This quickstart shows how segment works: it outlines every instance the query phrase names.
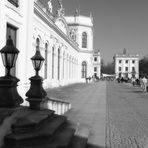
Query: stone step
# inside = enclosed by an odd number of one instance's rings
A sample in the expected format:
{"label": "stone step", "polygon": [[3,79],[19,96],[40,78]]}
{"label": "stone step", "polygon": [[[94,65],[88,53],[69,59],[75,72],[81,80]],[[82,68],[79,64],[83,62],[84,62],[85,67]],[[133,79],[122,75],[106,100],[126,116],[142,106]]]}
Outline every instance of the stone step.
{"label": "stone step", "polygon": [[72,140],[70,144],[69,148],[86,148],[87,142],[88,139],[86,138],[75,135],[72,139]]}
{"label": "stone step", "polygon": [[[75,130],[73,129],[68,128],[64,128],[60,130],[56,133],[56,134],[52,140],[53,141],[49,141],[45,143],[36,145],[35,143],[35,145],[25,146],[21,145],[21,148],[69,148],[69,145],[71,140],[74,135]],[[9,148],[8,146],[7,148]]]}
{"label": "stone step", "polygon": [[74,135],[70,144],[70,147],[68,148],[85,148],[87,145],[87,143],[90,131],[90,127],[84,124],[76,123],[69,120],[68,121],[68,126],[72,128],[76,129],[75,135]]}
{"label": "stone step", "polygon": [[12,125],[12,132],[15,133],[22,133],[32,131],[36,129],[37,129],[37,128],[40,124],[44,122],[53,116],[54,112],[55,111],[49,110],[42,110],[38,111],[30,111],[28,115],[27,113],[25,116],[18,118],[16,122],[13,124]]}
{"label": "stone step", "polygon": [[54,142],[57,146],[57,148],[68,148],[72,139],[73,135],[74,137],[75,129],[69,128],[65,128],[61,130],[56,134],[56,137],[55,135],[54,139],[53,143],[50,144],[53,144]]}
{"label": "stone step", "polygon": [[44,144],[45,142],[45,144],[51,140],[52,140],[54,136],[54,132],[55,134],[59,128],[60,129],[63,126],[66,121],[66,117],[57,115],[53,115],[52,119],[48,120],[50,122],[46,122],[42,124],[38,130],[36,130],[33,132],[31,131],[27,133],[12,133],[6,136],[5,139],[5,144],[8,148],[9,146],[13,147],[25,145],[27,146]]}

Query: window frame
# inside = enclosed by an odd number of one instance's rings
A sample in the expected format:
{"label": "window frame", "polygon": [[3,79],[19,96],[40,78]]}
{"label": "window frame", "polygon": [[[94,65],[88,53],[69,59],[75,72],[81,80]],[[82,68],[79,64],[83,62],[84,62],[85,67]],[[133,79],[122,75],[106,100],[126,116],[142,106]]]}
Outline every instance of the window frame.
{"label": "window frame", "polygon": [[87,76],[87,65],[86,61],[83,61],[82,64],[82,72],[81,70],[82,74],[81,77],[84,78],[88,77]]}
{"label": "window frame", "polygon": [[128,67],[125,67],[125,71],[127,72],[128,71]]}
{"label": "window frame", "polygon": [[84,32],[82,34],[82,48],[87,48],[87,41],[88,39],[87,34],[88,33]]}
{"label": "window frame", "polygon": [[94,67],[94,72],[97,72],[97,67]]}
{"label": "window frame", "polygon": [[47,77],[48,73],[47,75],[48,69],[48,43],[46,41],[45,46],[45,60],[44,64],[45,64],[44,74],[44,78],[47,79]]}
{"label": "window frame", "polygon": [[118,70],[121,71],[122,69],[120,66]]}
{"label": "window frame", "polygon": [[97,57],[94,57],[94,61],[97,62],[98,58],[97,60]]}
{"label": "window frame", "polygon": [[135,67],[132,67],[132,72],[135,72]]}

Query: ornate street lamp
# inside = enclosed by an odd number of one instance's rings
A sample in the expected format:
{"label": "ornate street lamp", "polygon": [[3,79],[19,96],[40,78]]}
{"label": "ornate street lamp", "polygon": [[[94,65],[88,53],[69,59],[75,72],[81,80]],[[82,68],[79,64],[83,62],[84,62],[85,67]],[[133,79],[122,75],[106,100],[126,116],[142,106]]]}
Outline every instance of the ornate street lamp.
{"label": "ornate street lamp", "polygon": [[36,53],[31,59],[33,64],[33,66],[36,72],[36,76],[38,76],[38,73],[42,66],[44,61],[44,59],[41,55],[39,49],[38,50],[37,48]]}
{"label": "ornate street lamp", "polygon": [[6,46],[3,47],[0,51],[2,58],[3,64],[6,69],[6,75],[2,77],[0,77],[0,107],[16,107],[23,103],[23,99],[20,96],[17,91],[17,82],[20,80],[13,76],[11,76],[10,71],[12,67],[15,67],[15,65],[18,55],[19,51],[13,44],[13,42],[10,36],[9,35],[9,39],[7,41]]}
{"label": "ornate street lamp", "polygon": [[34,68],[36,72],[35,76],[34,76],[30,78],[31,84],[30,88],[26,94],[26,96],[29,98],[25,99],[29,102],[31,110],[32,109],[41,109],[41,106],[43,102],[44,104],[47,99],[46,95],[47,95],[46,91],[44,90],[42,86],[43,80],[43,78],[38,75],[39,71],[41,68],[44,61],[44,59],[41,55],[39,50],[39,46],[37,50],[36,49],[36,54],[31,58],[33,65]]}

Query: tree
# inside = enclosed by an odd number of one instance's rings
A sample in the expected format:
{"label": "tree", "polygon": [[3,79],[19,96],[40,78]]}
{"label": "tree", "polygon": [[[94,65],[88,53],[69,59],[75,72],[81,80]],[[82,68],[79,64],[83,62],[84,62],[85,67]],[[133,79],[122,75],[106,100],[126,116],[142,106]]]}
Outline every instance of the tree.
{"label": "tree", "polygon": [[144,76],[148,78],[148,55],[144,56],[139,62],[139,76],[142,77]]}
{"label": "tree", "polygon": [[101,60],[101,73],[110,74],[114,74],[114,62],[110,62],[105,65],[103,60]]}

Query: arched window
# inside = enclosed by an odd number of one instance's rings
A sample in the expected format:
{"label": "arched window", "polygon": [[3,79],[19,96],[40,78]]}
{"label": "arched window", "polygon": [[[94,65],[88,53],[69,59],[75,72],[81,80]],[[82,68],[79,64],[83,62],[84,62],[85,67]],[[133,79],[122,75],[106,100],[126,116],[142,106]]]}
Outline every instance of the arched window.
{"label": "arched window", "polygon": [[65,66],[65,51],[63,54],[63,78],[64,78]]}
{"label": "arched window", "polygon": [[68,78],[69,74],[69,69],[68,71],[69,67],[68,69],[69,59],[69,55],[67,53],[67,57],[66,66],[66,78]]}
{"label": "arched window", "polygon": [[40,42],[39,38],[37,38],[36,41],[36,50],[39,50]]}
{"label": "arched window", "polygon": [[58,48],[58,81],[60,78],[60,48]]}
{"label": "arched window", "polygon": [[54,47],[52,47],[52,80],[54,77]]}
{"label": "arched window", "polygon": [[82,48],[87,48],[87,34],[88,33],[84,32],[82,34]]}
{"label": "arched window", "polygon": [[48,51],[47,53],[48,49],[48,44],[46,42],[45,47],[45,67],[44,71],[45,69],[44,74],[45,79],[47,79],[47,62],[48,64],[47,60],[48,56]]}
{"label": "arched window", "polygon": [[71,78],[71,55],[69,58],[69,78]]}
{"label": "arched window", "polygon": [[87,76],[87,64],[84,60],[82,63],[82,78],[86,78]]}

